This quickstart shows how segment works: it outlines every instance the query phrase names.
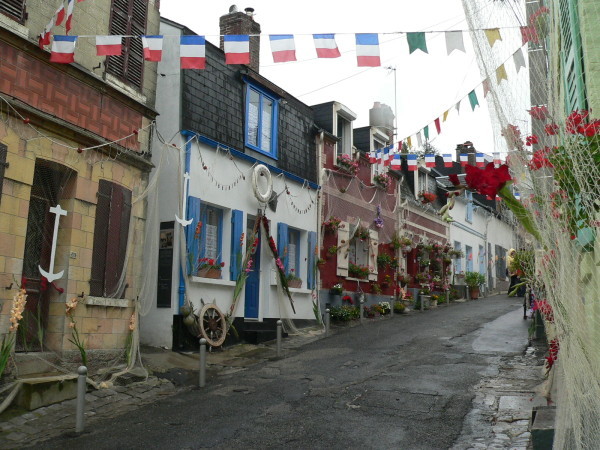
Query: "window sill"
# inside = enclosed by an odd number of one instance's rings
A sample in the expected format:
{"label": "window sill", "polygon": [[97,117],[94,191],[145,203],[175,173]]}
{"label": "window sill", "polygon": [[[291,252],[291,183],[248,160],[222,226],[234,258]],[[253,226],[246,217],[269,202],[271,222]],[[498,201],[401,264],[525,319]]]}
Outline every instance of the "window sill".
{"label": "window sill", "polygon": [[367,278],[362,278],[360,279],[352,277],[346,277],[345,279],[349,281],[353,281],[364,282],[368,283],[369,281],[369,279]]}
{"label": "window sill", "polygon": [[289,288],[290,293],[309,294],[313,291],[311,289],[301,288]]}
{"label": "window sill", "polygon": [[101,297],[87,296],[84,301],[84,304],[91,306],[113,307],[124,308],[134,307],[134,300],[124,299],[107,298]]}
{"label": "window sill", "polygon": [[192,275],[191,280],[192,282],[200,284],[207,284],[225,286],[235,286],[236,282],[234,281],[222,279],[217,279],[201,277],[193,276]]}

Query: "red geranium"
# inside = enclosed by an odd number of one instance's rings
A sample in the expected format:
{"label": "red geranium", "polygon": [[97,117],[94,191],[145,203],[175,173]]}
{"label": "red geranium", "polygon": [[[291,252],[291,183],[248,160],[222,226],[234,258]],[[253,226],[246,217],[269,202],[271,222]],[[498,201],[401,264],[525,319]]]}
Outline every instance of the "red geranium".
{"label": "red geranium", "polygon": [[533,153],[532,160],[528,163],[530,170],[538,170],[544,167],[553,168],[553,164],[549,161],[548,156],[551,150],[548,146],[543,149],[541,149]]}
{"label": "red geranium", "polygon": [[465,180],[468,187],[485,196],[495,197],[500,189],[502,189],[507,182],[512,180],[507,165],[502,165],[496,169],[493,163],[488,163],[484,170],[470,165],[465,167],[466,172],[466,176]]}
{"label": "red geranium", "polygon": [[448,177],[449,181],[455,186],[461,185],[457,174],[450,174]]}
{"label": "red geranium", "polygon": [[566,127],[567,131],[571,134],[577,134],[575,133],[584,134],[584,121],[589,116],[589,112],[585,110],[575,110],[570,114],[566,120]]}
{"label": "red geranium", "polygon": [[559,130],[559,126],[553,123],[551,124],[549,124],[545,125],[545,130],[546,134],[551,135],[555,135],[557,134]]}
{"label": "red geranium", "polygon": [[537,135],[533,135],[526,137],[526,145],[529,146],[537,144],[539,142],[538,137]]}

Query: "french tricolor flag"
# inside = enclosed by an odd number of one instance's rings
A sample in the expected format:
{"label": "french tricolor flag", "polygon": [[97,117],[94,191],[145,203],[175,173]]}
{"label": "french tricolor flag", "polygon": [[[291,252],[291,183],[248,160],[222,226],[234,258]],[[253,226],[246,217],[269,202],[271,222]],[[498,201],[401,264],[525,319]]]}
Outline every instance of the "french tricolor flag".
{"label": "french tricolor flag", "polygon": [[205,36],[200,36],[195,35],[191,36],[181,36],[180,43],[180,63],[182,69],[205,69],[206,58],[205,57]]}
{"label": "french tricolor flag", "polygon": [[401,158],[400,154],[397,153],[393,155],[393,159],[391,161],[391,168],[397,170],[399,170],[401,167]]}
{"label": "french tricolor flag", "polygon": [[485,163],[484,158],[484,154],[482,153],[476,153],[476,166],[479,167],[484,167]]}
{"label": "french tricolor flag", "polygon": [[496,165],[501,165],[501,161],[500,154],[499,152],[494,152],[493,155],[493,163]]}
{"label": "french tricolor flag", "polygon": [[356,34],[356,50],[358,66],[361,67],[375,67],[381,65],[379,50],[378,34],[372,33],[368,34],[364,33],[362,34]]}
{"label": "french tricolor flag", "polygon": [[369,154],[369,161],[372,165],[373,164],[377,161],[376,152],[375,150],[371,150]]}
{"label": "french tricolor flag", "polygon": [[417,169],[417,155],[415,154],[408,154],[407,157],[408,170],[411,171],[416,171]]}
{"label": "french tricolor flag", "polygon": [[426,154],[425,157],[425,163],[426,167],[435,167],[435,155],[433,154]]}
{"label": "french tricolor flag", "polygon": [[294,39],[293,35],[285,34],[287,35],[269,35],[270,43],[271,48],[274,62],[276,63],[283,62],[296,61],[296,55]]}
{"label": "french tricolor flag", "polygon": [[376,163],[379,164],[382,162],[382,151],[381,149],[377,149],[376,154]]}
{"label": "french tricolor flag", "polygon": [[52,45],[50,58],[50,62],[57,63],[74,63],[74,55],[77,36],[69,36],[55,35]]}
{"label": "french tricolor flag", "polygon": [[335,34],[313,34],[314,41],[318,58],[335,58],[340,57],[340,52],[337,46],[335,39]]}
{"label": "french tricolor flag", "polygon": [[122,35],[111,35],[109,36],[96,36],[96,44],[97,56],[107,56],[122,55]]}
{"label": "french tricolor flag", "polygon": [[74,0],[68,0],[66,15],[67,13],[67,19],[65,25],[66,33],[68,36],[68,34],[71,29],[71,25],[73,13],[74,4]]}
{"label": "french tricolor flag", "polygon": [[163,36],[159,35],[151,35],[147,36],[142,36],[143,52],[145,61],[152,61],[156,62],[161,61],[162,57]]}
{"label": "french tricolor flag", "polygon": [[65,17],[66,13],[64,6],[62,3],[56,11],[54,17],[55,17],[54,22],[56,26],[60,26],[62,23]]}
{"label": "french tricolor flag", "polygon": [[515,199],[519,201],[521,200],[521,196],[519,192],[515,192],[514,195]]}
{"label": "french tricolor flag", "polygon": [[453,165],[452,159],[452,155],[450,154],[443,154],[444,166],[444,167],[449,168],[451,168]]}
{"label": "french tricolor flag", "polygon": [[250,64],[249,35],[224,35],[224,50],[226,58],[226,64]]}
{"label": "french tricolor flag", "polygon": [[460,163],[462,167],[464,167],[468,165],[468,154],[461,153],[460,156]]}
{"label": "french tricolor flag", "polygon": [[384,166],[389,166],[390,162],[390,147],[385,147],[383,151],[382,161]]}
{"label": "french tricolor flag", "polygon": [[54,20],[52,19],[46,26],[43,31],[40,35],[38,39],[38,44],[40,48],[41,49],[50,44],[51,40],[50,38],[51,34],[52,27],[54,26]]}

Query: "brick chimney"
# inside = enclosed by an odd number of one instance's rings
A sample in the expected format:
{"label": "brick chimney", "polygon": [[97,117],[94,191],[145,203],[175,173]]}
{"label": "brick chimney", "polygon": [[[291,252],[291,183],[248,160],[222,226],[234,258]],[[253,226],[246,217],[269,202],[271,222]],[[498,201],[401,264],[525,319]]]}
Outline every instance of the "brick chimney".
{"label": "brick chimney", "polygon": [[472,142],[468,141],[462,144],[458,144],[456,148],[456,161],[460,163],[460,154],[468,154],[468,164],[474,166],[476,165],[476,150],[474,147]]}
{"label": "brick chimney", "polygon": [[[261,29],[260,24],[254,21],[253,17],[254,13],[254,8],[245,8],[244,12],[240,12],[234,4],[229,8],[229,13],[221,16],[219,22],[221,35],[257,35],[258,36],[251,36],[249,44],[250,50],[250,62],[249,67],[254,71],[259,72],[260,44],[260,37]],[[224,49],[223,37],[221,36],[220,41],[220,49]]]}

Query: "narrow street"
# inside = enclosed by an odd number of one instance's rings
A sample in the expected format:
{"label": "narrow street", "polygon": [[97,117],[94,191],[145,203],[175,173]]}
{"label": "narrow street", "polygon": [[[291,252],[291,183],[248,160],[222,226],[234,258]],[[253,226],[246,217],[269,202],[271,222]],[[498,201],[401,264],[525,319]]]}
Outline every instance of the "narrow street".
{"label": "narrow street", "polygon": [[427,312],[367,322],[364,326],[337,328],[334,335],[288,352],[283,359],[256,365],[244,371],[212,378],[204,390],[190,390],[128,414],[88,426],[84,435],[77,437],[64,437],[35,445],[39,448],[376,448],[445,449],[453,446],[460,434],[465,416],[471,411],[474,394],[472,388],[487,374],[494,373],[501,356],[522,354],[527,344],[527,322],[522,320],[520,301],[502,295],[478,301],[452,305]]}

